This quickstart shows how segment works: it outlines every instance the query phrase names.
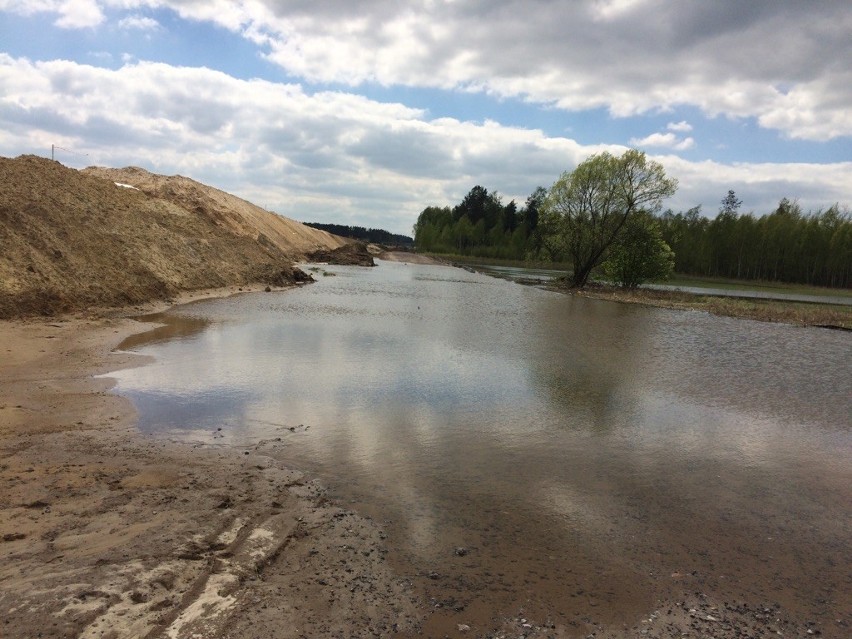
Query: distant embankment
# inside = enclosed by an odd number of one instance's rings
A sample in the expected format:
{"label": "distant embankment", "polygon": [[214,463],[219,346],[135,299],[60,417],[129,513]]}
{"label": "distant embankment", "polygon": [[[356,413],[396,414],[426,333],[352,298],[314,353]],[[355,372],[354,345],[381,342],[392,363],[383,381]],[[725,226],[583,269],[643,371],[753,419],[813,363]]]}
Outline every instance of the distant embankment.
{"label": "distant embankment", "polygon": [[234,196],[182,177],[157,176],[141,169],[71,169],[53,161],[34,156],[22,156],[15,159],[0,158],[0,318],[47,315],[95,307],[114,307],[167,298],[179,292],[258,282],[284,286],[302,276],[292,262],[318,249],[334,249],[346,243],[343,239],[268,212]]}

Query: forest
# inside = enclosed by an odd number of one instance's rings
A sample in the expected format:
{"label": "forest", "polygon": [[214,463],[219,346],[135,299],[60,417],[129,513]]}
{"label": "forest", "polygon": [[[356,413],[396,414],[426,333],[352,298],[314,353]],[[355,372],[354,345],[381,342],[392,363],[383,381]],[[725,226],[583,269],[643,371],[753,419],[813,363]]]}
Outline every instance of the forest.
{"label": "forest", "polygon": [[[793,200],[782,198],[775,209],[760,215],[740,212],[741,202],[732,190],[721,200],[718,214],[712,219],[703,215],[700,206],[678,213],[669,209],[653,215],[653,222],[674,254],[674,271],[681,274],[783,282],[843,288],[852,287],[852,216],[847,208],[835,205],[826,209],[806,212]],[[547,212],[547,189],[538,187],[519,209],[514,200],[504,205],[500,194],[475,185],[461,202],[452,207],[429,206],[422,211],[414,227],[414,240],[417,251],[515,260],[569,262],[564,241],[556,241],[557,233]]]}
{"label": "forest", "polygon": [[417,250],[427,252],[522,260],[527,258],[538,259],[541,246],[539,228],[539,214],[547,194],[543,187],[537,188],[526,201],[525,205],[519,210],[514,200],[505,205],[498,193],[489,191],[481,186],[474,186],[460,203],[451,208],[430,206],[422,211],[414,227],[414,239]]}
{"label": "forest", "polygon": [[339,236],[390,246],[404,247],[411,248],[414,242],[412,238],[401,234],[394,234],[382,229],[376,229],[357,226],[351,226],[328,223],[305,222],[306,226],[326,231]]}

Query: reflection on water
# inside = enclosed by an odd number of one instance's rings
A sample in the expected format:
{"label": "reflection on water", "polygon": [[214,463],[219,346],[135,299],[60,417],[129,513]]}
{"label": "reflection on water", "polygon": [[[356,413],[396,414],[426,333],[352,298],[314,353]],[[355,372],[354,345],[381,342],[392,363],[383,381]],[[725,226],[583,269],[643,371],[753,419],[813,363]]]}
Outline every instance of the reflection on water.
{"label": "reflection on water", "polygon": [[[490,596],[512,614],[518,605],[569,620],[600,603],[628,615],[646,614],[655,597],[672,595],[679,588],[712,591],[722,598],[777,601],[804,614],[832,619],[849,614],[847,560],[850,555],[852,342],[846,334],[632,306],[564,296],[456,269],[380,262],[379,268],[327,267],[338,275],[297,290],[237,297],[186,306],[169,314],[179,338],[131,346],[156,358],[153,364],[116,373],[118,389],[138,406],[142,431],[167,437],[240,446],[281,437],[276,456],[315,473],[362,510],[389,521],[412,565],[451,573],[464,585],[457,596]],[[455,545],[472,548],[463,563],[451,560]],[[670,574],[687,575],[694,583],[672,582]]]}

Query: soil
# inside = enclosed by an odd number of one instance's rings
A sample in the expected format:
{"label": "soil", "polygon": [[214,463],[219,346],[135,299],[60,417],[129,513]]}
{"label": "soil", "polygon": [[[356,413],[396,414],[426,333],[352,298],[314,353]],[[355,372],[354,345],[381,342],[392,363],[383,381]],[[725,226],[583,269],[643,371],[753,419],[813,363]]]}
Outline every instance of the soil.
{"label": "soil", "polygon": [[292,262],[319,248],[333,249],[346,244],[345,240],[260,209],[235,197],[183,177],[156,176],[141,169],[71,169],[53,161],[34,156],[0,160],[0,318],[52,315],[97,307],[116,307],[168,299],[180,292],[254,283],[275,286],[289,285],[301,277]]}
{"label": "soil", "polygon": [[394,575],[386,563],[387,537],[379,524],[329,502],[322,487],[264,454],[263,445],[247,450],[196,448],[146,439],[134,431],[135,414],[128,401],[109,393],[110,381],[90,374],[141,363],[130,355],[109,352],[126,336],[148,327],[126,318],[75,318],[0,323],[0,628],[2,637],[216,637],[391,636],[397,633],[415,634],[422,616],[414,604],[409,581]]}
{"label": "soil", "polygon": [[308,261],[318,263],[324,263],[338,265],[350,265],[371,267],[376,266],[374,259],[366,244],[362,242],[354,241],[350,243],[331,250],[323,249],[310,253],[307,257]]}

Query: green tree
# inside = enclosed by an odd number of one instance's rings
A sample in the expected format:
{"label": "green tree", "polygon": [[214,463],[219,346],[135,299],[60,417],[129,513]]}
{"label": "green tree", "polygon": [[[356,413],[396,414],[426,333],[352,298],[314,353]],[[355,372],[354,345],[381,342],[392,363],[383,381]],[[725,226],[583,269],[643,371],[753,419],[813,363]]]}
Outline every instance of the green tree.
{"label": "green tree", "polygon": [[736,214],[742,204],[742,200],[737,197],[734,190],[729,190],[725,198],[722,199],[721,204],[720,213],[725,213]]}
{"label": "green tree", "polygon": [[539,221],[540,213],[547,195],[547,190],[543,187],[538,186],[535,190],[527,199],[525,205],[520,214],[521,220],[521,225],[524,230],[526,238],[526,245],[524,255],[534,259],[541,257],[543,245],[543,240],[542,231],[539,227]]}
{"label": "green tree", "polygon": [[564,173],[550,189],[544,208],[556,233],[562,237],[567,254],[573,266],[571,286],[584,287],[593,269],[602,262],[608,249],[618,237],[627,221],[640,210],[658,211],[663,199],[674,194],[678,181],[667,177],[660,163],[648,160],[643,152],[633,149],[618,157],[606,152],[592,156],[577,166],[574,171]]}
{"label": "green tree", "polygon": [[611,247],[607,258],[603,265],[603,269],[606,274],[624,287],[633,288],[646,281],[667,279],[673,271],[675,262],[674,253],[662,236],[659,223],[653,216],[645,212],[639,212],[631,217],[625,224],[623,229]]}

